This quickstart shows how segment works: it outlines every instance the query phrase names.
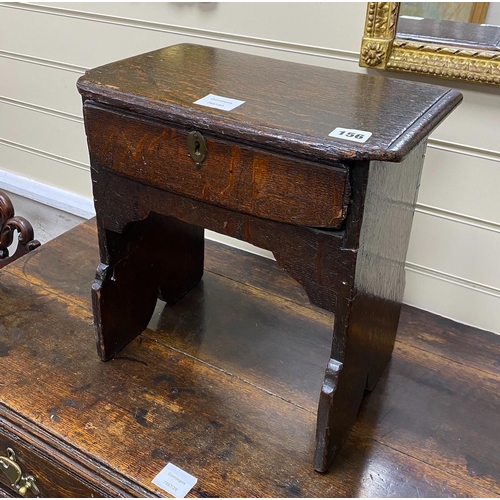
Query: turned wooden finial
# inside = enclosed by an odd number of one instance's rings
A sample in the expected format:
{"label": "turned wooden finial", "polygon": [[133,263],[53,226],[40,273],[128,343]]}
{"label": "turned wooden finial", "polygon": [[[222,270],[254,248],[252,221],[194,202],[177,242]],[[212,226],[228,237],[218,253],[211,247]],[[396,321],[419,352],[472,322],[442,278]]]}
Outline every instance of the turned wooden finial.
{"label": "turned wooden finial", "polygon": [[[0,269],[20,257],[40,246],[40,242],[34,239],[34,231],[32,225],[23,217],[15,216],[13,204],[8,196],[4,192],[0,191]],[[14,240],[14,236],[16,231],[18,232],[18,243],[16,251],[13,255],[9,255],[9,248],[12,244]]]}

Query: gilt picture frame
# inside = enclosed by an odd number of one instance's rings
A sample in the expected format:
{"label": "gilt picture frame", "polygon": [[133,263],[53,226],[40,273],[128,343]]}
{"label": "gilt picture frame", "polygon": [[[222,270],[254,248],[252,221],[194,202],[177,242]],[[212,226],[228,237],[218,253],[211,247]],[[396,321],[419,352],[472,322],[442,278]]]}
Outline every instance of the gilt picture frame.
{"label": "gilt picture frame", "polygon": [[492,85],[500,85],[500,50],[487,50],[468,45],[460,46],[435,41],[431,42],[419,40],[397,39],[397,26],[400,8],[400,2],[369,2],[368,4],[359,62],[361,67],[406,72]]}

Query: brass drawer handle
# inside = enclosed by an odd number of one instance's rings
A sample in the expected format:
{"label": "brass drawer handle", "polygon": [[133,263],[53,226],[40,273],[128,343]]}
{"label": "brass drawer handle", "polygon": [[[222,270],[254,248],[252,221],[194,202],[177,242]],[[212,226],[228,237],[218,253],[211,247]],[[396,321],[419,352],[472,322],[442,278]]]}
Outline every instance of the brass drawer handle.
{"label": "brass drawer handle", "polygon": [[10,482],[10,486],[16,490],[21,496],[25,497],[29,490],[35,495],[39,495],[39,490],[35,483],[36,479],[32,476],[24,476],[21,468],[16,461],[15,453],[12,448],[7,448],[7,457],[0,456],[0,469],[7,477]]}
{"label": "brass drawer handle", "polygon": [[187,141],[187,147],[188,153],[194,163],[196,168],[200,168],[202,163],[206,158],[208,151],[206,142],[204,138],[201,133],[196,131],[193,131],[188,134]]}

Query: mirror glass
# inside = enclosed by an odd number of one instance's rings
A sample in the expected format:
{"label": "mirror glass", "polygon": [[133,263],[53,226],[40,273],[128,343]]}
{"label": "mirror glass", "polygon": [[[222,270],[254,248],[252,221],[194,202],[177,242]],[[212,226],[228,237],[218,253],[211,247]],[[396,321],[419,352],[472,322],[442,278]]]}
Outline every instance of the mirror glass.
{"label": "mirror glass", "polygon": [[468,47],[479,50],[500,50],[500,2],[485,3],[478,2],[404,2],[400,6],[399,16],[396,33],[396,38],[403,40],[445,44],[449,46]]}

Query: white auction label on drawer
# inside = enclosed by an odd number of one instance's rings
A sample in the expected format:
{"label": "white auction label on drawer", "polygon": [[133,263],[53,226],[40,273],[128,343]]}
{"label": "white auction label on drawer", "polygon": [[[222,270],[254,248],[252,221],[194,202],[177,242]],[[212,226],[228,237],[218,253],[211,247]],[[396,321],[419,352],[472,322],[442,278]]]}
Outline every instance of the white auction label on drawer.
{"label": "white auction label on drawer", "polygon": [[171,463],[168,463],[151,482],[176,498],[184,498],[197,482],[197,478],[189,474]]}
{"label": "white auction label on drawer", "polygon": [[245,101],[219,96],[213,94],[209,94],[193,103],[196,104],[208,107],[219,109],[226,111],[230,111],[241,105],[245,103]]}
{"label": "white auction label on drawer", "polygon": [[328,136],[343,139],[360,143],[364,143],[372,136],[371,132],[354,129],[350,129],[337,127]]}

